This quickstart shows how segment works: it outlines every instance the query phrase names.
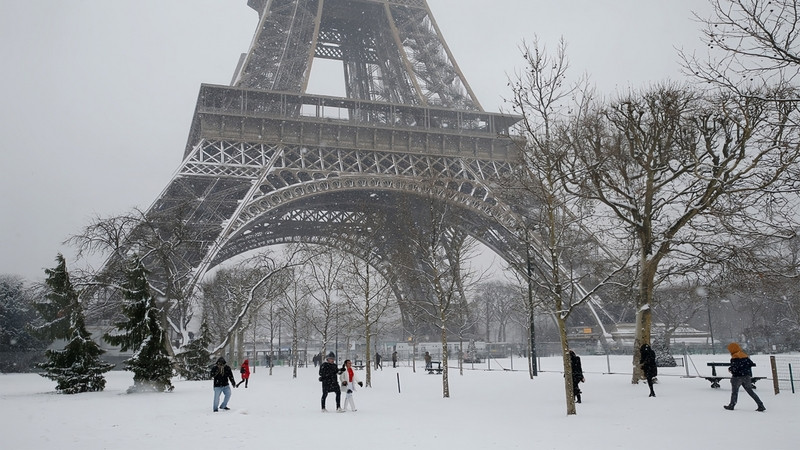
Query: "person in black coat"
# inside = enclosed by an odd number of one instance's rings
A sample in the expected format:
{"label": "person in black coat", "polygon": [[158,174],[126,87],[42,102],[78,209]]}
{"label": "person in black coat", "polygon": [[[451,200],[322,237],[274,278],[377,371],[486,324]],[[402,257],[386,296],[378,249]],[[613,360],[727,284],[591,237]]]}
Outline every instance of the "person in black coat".
{"label": "person in black coat", "polygon": [[654,380],[657,375],[657,366],[655,353],[648,344],[643,344],[640,349],[640,362],[641,368],[646,378],[650,392],[649,397],[656,397],[653,386],[654,386]]}
{"label": "person in black coat", "polygon": [[319,380],[322,384],[322,388],[321,407],[323,412],[326,412],[326,399],[329,392],[335,393],[336,407],[337,412],[342,412],[341,405],[341,392],[338,380],[339,370],[334,361],[336,356],[331,351],[327,356],[325,362],[320,365],[319,374]]}
{"label": "person in black coat", "polygon": [[579,387],[579,383],[585,381],[584,376],[582,370],[581,361],[580,357],[575,354],[573,350],[569,350],[571,368],[572,372],[573,392],[577,403],[581,403],[581,394],[582,392]]}
{"label": "person in black coat", "polygon": [[[220,357],[217,361],[215,365],[211,370],[211,377],[213,381],[214,392],[213,411],[216,412],[220,409],[225,410],[230,410],[227,405],[231,395],[231,389],[229,383],[235,387],[237,387],[237,385],[230,367],[226,362],[224,358]],[[221,405],[219,405],[219,401],[220,395],[224,395],[224,397]]]}
{"label": "person in black coat", "polygon": [[738,400],[738,391],[741,386],[756,403],[758,412],[762,412],[766,410],[765,406],[753,389],[752,380],[752,368],[756,365],[741,348],[738,343],[733,342],[726,346],[731,355],[729,371],[731,374],[731,382],[732,388],[730,404],[722,406],[728,410],[733,410]]}

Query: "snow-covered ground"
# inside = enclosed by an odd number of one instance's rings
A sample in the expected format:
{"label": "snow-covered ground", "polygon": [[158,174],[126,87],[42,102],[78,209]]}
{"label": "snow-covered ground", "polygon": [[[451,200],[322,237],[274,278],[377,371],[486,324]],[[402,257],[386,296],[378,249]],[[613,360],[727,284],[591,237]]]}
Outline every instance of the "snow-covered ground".
{"label": "snow-covered ground", "polygon": [[[493,361],[491,372],[481,365],[460,375],[455,368],[450,373],[451,398],[443,399],[441,377],[405,366],[374,372],[372,386],[356,393],[357,412],[321,414],[319,405],[320,385],[315,367],[301,368],[294,380],[288,367],[276,367],[271,377],[265,368],[257,367],[248,387],[234,388],[229,411],[212,412],[212,381],[190,382],[176,379],[173,393],[125,394],[133,379],[129,372],[111,371],[105,392],[70,395],[56,395],[52,381],[34,374],[0,374],[0,449],[185,449],[246,448],[299,449],[348,446],[356,448],[449,450],[454,449],[695,449],[790,450],[800,446],[800,394],[782,393],[774,396],[770,379],[759,381],[757,390],[768,410],[764,413],[755,412],[756,405],[742,390],[736,411],[723,410],[730,396],[729,382],[723,381],[722,389],[713,389],[703,378],[685,378],[686,368],[661,368],[656,398],[648,398],[646,384],[630,385],[630,356],[581,356],[587,380],[582,386],[583,398],[576,416],[566,416],[560,358],[541,358],[541,374],[531,381],[522,359],[514,359],[514,371],[509,371],[511,360]],[[710,374],[706,361],[727,361],[726,355],[694,355],[690,364],[690,375]],[[755,355],[755,375],[769,376],[769,356]],[[334,407],[333,395],[328,395],[329,409]]]}

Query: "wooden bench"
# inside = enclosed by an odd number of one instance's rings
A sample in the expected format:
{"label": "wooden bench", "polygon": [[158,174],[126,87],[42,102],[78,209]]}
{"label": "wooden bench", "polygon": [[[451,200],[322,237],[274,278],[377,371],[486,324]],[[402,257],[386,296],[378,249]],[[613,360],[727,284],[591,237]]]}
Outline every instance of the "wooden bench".
{"label": "wooden bench", "polygon": [[429,374],[442,374],[443,370],[442,366],[440,361],[431,361],[431,363],[430,367],[426,367],[425,369],[428,373]]}
{"label": "wooden bench", "polygon": [[363,360],[356,360],[352,363],[352,367],[357,370],[363,370],[365,366]]}
{"label": "wooden bench", "polygon": [[[718,376],[716,372],[716,367],[729,367],[731,363],[727,362],[710,362],[706,365],[712,368],[712,376],[703,378],[711,382],[711,388],[720,388],[719,382],[724,379],[731,379],[731,376]],[[767,377],[758,377],[752,376],[751,380],[753,387],[755,390],[757,381],[758,381]]]}

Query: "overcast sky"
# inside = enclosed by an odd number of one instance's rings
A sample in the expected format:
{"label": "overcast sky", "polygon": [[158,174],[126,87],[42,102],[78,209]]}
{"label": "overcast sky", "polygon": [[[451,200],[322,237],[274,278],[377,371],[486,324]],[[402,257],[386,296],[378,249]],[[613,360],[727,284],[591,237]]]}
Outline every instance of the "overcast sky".
{"label": "overcast sky", "polygon": [[[0,0],[0,270],[0,274],[18,274],[32,281],[44,278],[43,268],[53,267],[56,253],[63,252],[71,264],[74,251],[61,243],[95,218],[123,213],[134,207],[148,208],[166,186],[181,162],[200,83],[229,84],[240,53],[247,51],[257,22],[257,14],[247,6],[247,0]],[[692,17],[692,10],[707,16],[706,0],[427,0],[431,10],[470,85],[487,111],[498,111],[507,95],[507,76],[523,65],[518,44],[537,35],[540,42],[553,49],[562,35],[566,42],[574,76],[586,71],[600,92],[608,96],[669,79],[682,81],[676,49],[701,49],[699,27]]]}

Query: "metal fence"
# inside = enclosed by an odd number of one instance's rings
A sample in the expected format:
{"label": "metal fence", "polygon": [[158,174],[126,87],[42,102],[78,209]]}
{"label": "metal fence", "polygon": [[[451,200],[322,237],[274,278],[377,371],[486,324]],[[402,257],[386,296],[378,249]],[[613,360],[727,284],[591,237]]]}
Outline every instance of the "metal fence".
{"label": "metal fence", "polygon": [[800,355],[770,355],[773,382],[775,394],[782,392],[795,394],[800,387]]}

